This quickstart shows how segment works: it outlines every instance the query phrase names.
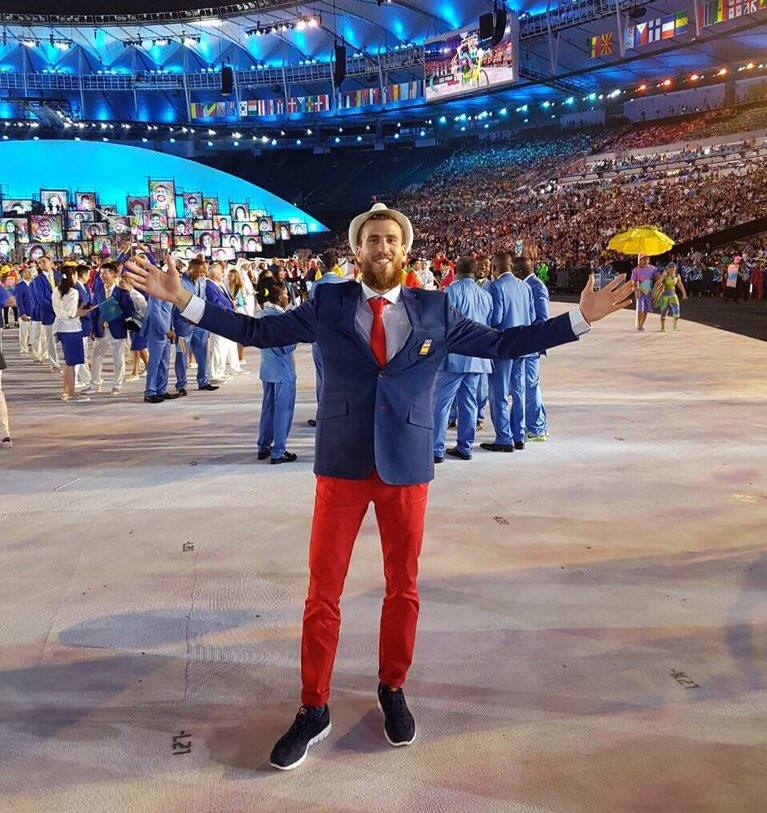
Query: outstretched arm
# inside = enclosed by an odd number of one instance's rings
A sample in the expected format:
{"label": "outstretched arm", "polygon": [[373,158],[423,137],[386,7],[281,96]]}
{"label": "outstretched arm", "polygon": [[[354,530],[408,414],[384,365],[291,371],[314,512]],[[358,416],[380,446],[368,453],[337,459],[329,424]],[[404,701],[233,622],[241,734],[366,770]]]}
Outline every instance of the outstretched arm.
{"label": "outstretched arm", "polygon": [[145,260],[125,262],[128,276],[137,288],[157,298],[174,303],[183,317],[209,331],[235,341],[244,346],[275,347],[297,343],[298,342],[314,342],[315,302],[308,302],[298,308],[268,319],[255,319],[247,315],[225,310],[210,303],[205,303],[183,287],[172,256],[168,255],[168,273]]}
{"label": "outstretched arm", "polygon": [[[498,359],[513,358],[540,352],[546,349],[576,340],[578,336],[574,330],[570,314],[564,314],[553,319],[527,326],[514,327],[501,331],[490,328],[462,317],[452,308],[448,321],[448,343],[450,352],[465,355]],[[583,319],[589,325],[626,306],[634,287],[633,282],[624,282],[626,275],[621,275],[600,291],[594,291],[594,276],[591,275],[581,295],[580,308]]]}

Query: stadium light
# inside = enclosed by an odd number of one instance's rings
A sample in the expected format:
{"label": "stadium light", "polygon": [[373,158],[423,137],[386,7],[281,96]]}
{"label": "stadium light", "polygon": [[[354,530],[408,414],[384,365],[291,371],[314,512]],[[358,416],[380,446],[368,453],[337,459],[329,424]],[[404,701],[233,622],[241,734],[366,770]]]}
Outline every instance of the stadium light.
{"label": "stadium light", "polygon": [[647,90],[647,86],[646,83],[642,83],[637,89],[637,92],[642,92]]}
{"label": "stadium light", "polygon": [[508,111],[506,107],[503,107],[499,112],[500,115],[502,116],[506,116]]}

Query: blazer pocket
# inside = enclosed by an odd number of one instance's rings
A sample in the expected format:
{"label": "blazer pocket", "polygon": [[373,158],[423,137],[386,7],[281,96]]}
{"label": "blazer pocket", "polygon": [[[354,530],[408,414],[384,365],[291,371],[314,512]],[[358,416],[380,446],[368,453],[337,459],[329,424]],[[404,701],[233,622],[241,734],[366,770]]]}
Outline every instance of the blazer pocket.
{"label": "blazer pocket", "polygon": [[330,418],[348,415],[349,411],[348,401],[344,399],[333,399],[335,400],[324,401],[319,404],[317,412],[317,420],[322,420]]}
{"label": "blazer pocket", "polygon": [[429,429],[434,429],[433,413],[429,411],[414,405],[411,405],[408,415],[407,422],[414,425]]}

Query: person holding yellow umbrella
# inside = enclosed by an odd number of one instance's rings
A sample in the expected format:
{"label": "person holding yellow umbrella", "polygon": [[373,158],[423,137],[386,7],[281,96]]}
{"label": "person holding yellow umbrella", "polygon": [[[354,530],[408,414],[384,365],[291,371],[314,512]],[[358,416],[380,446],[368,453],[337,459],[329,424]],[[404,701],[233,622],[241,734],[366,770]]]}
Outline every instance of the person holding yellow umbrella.
{"label": "person holding yellow umbrella", "polygon": [[638,265],[632,270],[631,279],[635,284],[637,318],[636,323],[637,331],[643,332],[647,314],[653,311],[653,285],[658,272],[656,267],[650,264],[649,258],[669,251],[675,242],[658,229],[648,226],[640,226],[618,234],[611,239],[607,248],[625,254],[638,254]]}

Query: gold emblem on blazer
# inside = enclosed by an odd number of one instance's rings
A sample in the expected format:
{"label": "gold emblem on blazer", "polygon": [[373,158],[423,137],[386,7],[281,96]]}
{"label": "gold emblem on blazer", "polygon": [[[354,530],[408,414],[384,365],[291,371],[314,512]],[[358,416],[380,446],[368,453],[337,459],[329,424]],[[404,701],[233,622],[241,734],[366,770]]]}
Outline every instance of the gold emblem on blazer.
{"label": "gold emblem on blazer", "polygon": [[419,350],[419,355],[424,356],[428,354],[430,350],[432,343],[432,339],[426,339],[422,344]]}

